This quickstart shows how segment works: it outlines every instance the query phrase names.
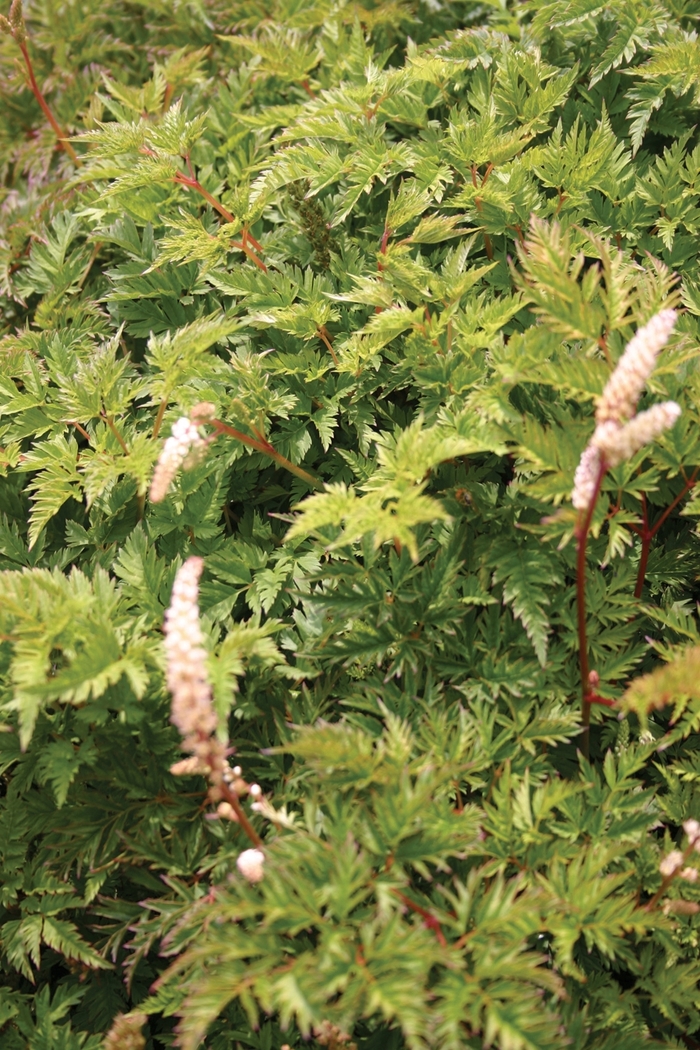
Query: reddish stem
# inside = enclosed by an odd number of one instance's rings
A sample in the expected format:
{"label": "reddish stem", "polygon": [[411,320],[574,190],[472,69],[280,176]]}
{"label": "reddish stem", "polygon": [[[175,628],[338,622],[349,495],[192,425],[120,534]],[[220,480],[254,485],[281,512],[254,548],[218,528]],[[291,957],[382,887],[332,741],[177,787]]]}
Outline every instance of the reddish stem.
{"label": "reddish stem", "polygon": [[[213,776],[218,767],[218,763],[212,756],[212,750],[204,760],[209,768],[208,776],[212,786],[212,790],[218,793],[216,797],[221,797],[230,804],[235,813],[239,824],[255,847],[262,847],[262,840],[250,822],[240,803],[237,793],[221,776]],[[201,729],[197,734],[199,741],[210,747],[212,740]]]}
{"label": "reddish stem", "polygon": [[[184,185],[197,191],[228,223],[235,223],[235,217],[211,194],[202,185],[194,176],[188,176],[183,173],[178,171],[173,177],[175,182]],[[189,163],[188,158],[184,159]]]}
{"label": "reddish stem", "polygon": [[75,427],[86,439],[89,443],[91,442],[90,435],[82,425],[76,421],[70,421],[69,424]]}
{"label": "reddish stem", "polygon": [[595,693],[588,693],[588,701],[591,705],[594,704],[602,705],[611,708],[616,706],[616,702],[611,699],[605,698]]}
{"label": "reddish stem", "polygon": [[[194,177],[190,177],[181,172],[177,172],[173,178],[175,182],[193,189],[201,195],[227,222],[232,223],[236,221],[234,216]],[[242,241],[231,240],[231,244],[246,255],[261,271],[267,273],[267,267],[258,256],[253,249],[246,244],[246,236],[251,237],[247,233]],[[189,158],[185,158],[188,164],[189,166]]]}
{"label": "reddish stem", "polygon": [[249,240],[255,249],[260,252],[264,250],[262,246],[250,232],[247,228],[244,231],[245,237],[243,238]]}
{"label": "reddish stem", "polygon": [[605,461],[601,460],[593,494],[580,526],[577,530],[577,605],[579,658],[582,698],[582,751],[585,758],[589,759],[590,749],[590,721],[592,694],[588,656],[585,583],[586,573],[586,550],[588,535],[595,507],[607,467]]}
{"label": "reddish stem", "polygon": [[651,538],[653,538],[666,520],[676,507],[690,490],[694,487],[699,473],[700,473],[700,467],[696,467],[691,476],[687,481],[683,489],[664,512],[655,524],[651,530]]}
{"label": "reddish stem", "polygon": [[643,518],[642,528],[634,530],[640,535],[642,542],[640,561],[634,595],[636,599],[641,598],[645,581],[651,542],[670,515],[695,485],[699,473],[700,467],[696,467],[690,477],[686,481],[684,487],[662,514],[653,526],[649,528],[646,498],[642,494]]}
{"label": "reddish stem", "polygon": [[167,83],[166,86],[163,99],[162,110],[161,110],[164,114],[169,108],[171,103],[175,88],[173,84]]}
{"label": "reddish stem", "polygon": [[438,941],[442,947],[447,947],[447,942],[438,919],[428,911],[419,905],[406,895],[397,889],[392,892],[402,901],[406,907],[420,915],[424,919],[424,923],[426,927],[433,930]]}
{"label": "reddish stem", "polygon": [[248,248],[244,243],[233,240],[231,242],[232,246],[244,252],[244,254],[263,272],[267,274],[268,270],[266,266],[253,250]]}
{"label": "reddish stem", "polygon": [[695,851],[696,839],[688,842],[687,848],[683,851],[683,861],[674,870],[670,875],[665,876],[658,890],[644,907],[644,911],[651,911],[686,864],[691,855]]}
{"label": "reddish stem", "polygon": [[318,334],[327,347],[337,368],[339,364],[337,356],[334,350],[325,325],[323,325],[318,330]]}
{"label": "reddish stem", "polygon": [[606,335],[602,334],[597,340],[599,348],[602,350],[607,362],[610,367],[612,367],[612,362],[607,342]]}
{"label": "reddish stem", "polygon": [[212,419],[210,424],[215,427],[218,432],[234,437],[242,443],[270,457],[282,467],[303,480],[312,487],[323,490],[323,483],[316,477],[290,461],[280,453],[264,438],[256,439],[249,436],[235,428],[231,427],[217,419]]}
{"label": "reddish stem", "polygon": [[72,146],[67,140],[66,135],[54,117],[37,83],[28,49],[24,41],[17,41],[25,62],[32,92],[55,133],[60,147],[70,156],[74,164],[80,164],[80,160]]}
{"label": "reddish stem", "polygon": [[263,844],[261,839],[250,822],[241,805],[237,795],[225,782],[221,782],[217,787],[226,802],[230,804],[236,815],[238,822],[252,843],[256,848],[260,848]]}

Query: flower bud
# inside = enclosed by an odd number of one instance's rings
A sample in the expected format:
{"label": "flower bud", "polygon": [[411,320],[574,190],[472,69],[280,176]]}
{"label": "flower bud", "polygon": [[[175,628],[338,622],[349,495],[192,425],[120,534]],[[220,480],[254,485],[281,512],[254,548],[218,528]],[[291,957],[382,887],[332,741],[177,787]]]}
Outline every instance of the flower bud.
{"label": "flower bud", "polygon": [[683,853],[679,850],[672,850],[667,856],[662,859],[659,866],[659,870],[664,877],[671,877],[683,863],[684,858]]}
{"label": "flower bud", "polygon": [[229,802],[223,801],[217,805],[217,814],[223,819],[227,819],[235,822],[239,821],[237,815],[232,805]]}
{"label": "flower bud", "polygon": [[216,406],[210,402],[200,402],[193,407],[190,411],[189,417],[192,422],[198,425],[204,422],[210,421],[216,417]]}
{"label": "flower bud", "polygon": [[237,859],[237,867],[241,874],[251,883],[256,883],[262,880],[263,876],[264,853],[260,849],[251,848],[242,852]]}
{"label": "flower bud", "polygon": [[700,822],[692,818],[684,821],[683,826],[684,831],[691,843],[695,845],[696,843],[700,844]]}

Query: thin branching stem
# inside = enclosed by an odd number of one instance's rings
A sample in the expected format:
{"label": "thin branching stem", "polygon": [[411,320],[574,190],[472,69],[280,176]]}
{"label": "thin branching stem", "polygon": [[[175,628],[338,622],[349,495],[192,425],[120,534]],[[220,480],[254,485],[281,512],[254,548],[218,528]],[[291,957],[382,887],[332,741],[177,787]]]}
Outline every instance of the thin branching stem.
{"label": "thin branching stem", "polygon": [[282,455],[264,438],[253,438],[215,418],[211,423],[220,433],[224,433],[235,438],[244,444],[268,456],[285,469],[303,480],[312,487],[321,490],[323,489],[323,483],[317,478]]}
{"label": "thin branching stem", "polygon": [[237,795],[230,786],[223,782],[217,786],[225,801],[230,804],[236,815],[238,822],[254,847],[259,848],[263,845],[262,840],[249,820],[243,808]]}
{"label": "thin branching stem", "polygon": [[168,403],[168,398],[164,397],[160,402],[153,428],[152,437],[154,440],[158,437],[162,424],[164,416]]}
{"label": "thin branching stem", "polygon": [[638,600],[642,595],[645,581],[651,542],[670,515],[695,485],[700,471],[700,467],[696,467],[685,483],[684,487],[662,514],[652,527],[649,526],[646,499],[643,494],[642,503],[643,512],[641,529],[636,530],[640,536],[642,544],[638,571],[634,595]]}
{"label": "thin branching stem", "polygon": [[338,367],[339,363],[338,358],[335,352],[326,327],[323,325],[318,330],[319,336],[326,346],[330,353],[336,367]]}
{"label": "thin branching stem", "polygon": [[[225,780],[217,778],[212,787],[232,808],[241,827],[253,845],[258,848],[262,845],[262,841],[246,814],[234,789]],[[209,768],[210,778],[215,767],[211,757],[206,761]],[[201,742],[207,743],[208,739],[201,730],[196,734]]]}
{"label": "thin branching stem", "polygon": [[69,421],[69,425],[75,427],[88,442],[91,443],[91,439],[89,434],[85,428],[77,421]]}
{"label": "thin branching stem", "polygon": [[44,114],[55,133],[60,147],[69,155],[74,164],[78,166],[81,162],[65,133],[54,117],[40,89],[35,76],[31,60],[25,40],[17,42],[23,56],[29,79],[31,89]]}
{"label": "thin branching stem", "polygon": [[591,499],[576,533],[577,537],[577,576],[576,580],[579,658],[582,704],[582,751],[587,760],[590,754],[590,721],[592,698],[588,652],[586,610],[586,556],[587,540],[594,511],[607,467],[605,461],[601,461],[595,486]]}
{"label": "thin branching stem", "polygon": [[443,947],[447,947],[447,941],[439,921],[432,913],[418,904],[405,894],[396,888],[393,892],[402,902],[405,906],[422,917],[427,928],[432,930],[439,944]]}
{"label": "thin branching stem", "polygon": [[683,861],[674,870],[671,874],[665,876],[658,890],[644,906],[644,911],[652,911],[655,907],[670,885],[682,871],[694,850],[697,841],[693,840],[688,843],[683,853]]}
{"label": "thin branching stem", "polygon": [[[177,172],[173,178],[176,183],[183,185],[198,192],[228,223],[235,223],[235,216],[218,201],[199,181],[194,175],[188,176],[181,172]],[[267,267],[252,248],[246,242],[250,239],[252,244],[254,240],[246,230],[241,241],[232,240],[231,245],[241,251],[263,272],[267,273]],[[185,160],[191,173],[192,169],[189,156],[185,156]],[[259,244],[255,241],[258,250],[262,250]]]}
{"label": "thin branching stem", "polygon": [[244,227],[243,234],[243,239],[251,242],[256,251],[262,253],[264,249],[261,244],[257,240],[251,233],[247,227]]}
{"label": "thin branching stem", "polygon": [[125,455],[129,455],[129,449],[122,435],[114,423],[113,419],[107,413],[102,413],[102,417],[117,440]]}

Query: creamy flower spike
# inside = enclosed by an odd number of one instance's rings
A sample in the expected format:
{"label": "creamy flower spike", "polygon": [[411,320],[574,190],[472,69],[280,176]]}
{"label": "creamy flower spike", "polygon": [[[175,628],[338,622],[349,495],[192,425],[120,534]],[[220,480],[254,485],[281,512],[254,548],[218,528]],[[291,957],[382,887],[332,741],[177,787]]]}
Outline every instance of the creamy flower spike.
{"label": "creamy flower spike", "polygon": [[673,426],[681,414],[681,408],[677,403],[670,401],[654,405],[649,409],[640,413],[621,428],[610,422],[597,426],[591,444],[599,450],[609,467],[614,467],[629,459],[643,446],[652,442],[666,430]]}
{"label": "creamy flower spike", "polygon": [[595,489],[600,468],[600,453],[598,448],[589,443],[582,455],[574,477],[574,488],[572,494],[573,506],[578,510],[584,510],[590,505]]}
{"label": "creamy flower spike", "polygon": [[667,342],[675,323],[676,313],[671,308],[659,312],[644,326],[638,330],[628,344],[607,384],[599,401],[596,413],[596,422],[600,425],[610,421],[619,425],[633,416],[640,396],[654,368],[658,354]]}
{"label": "creamy flower spike", "polygon": [[197,758],[193,756],[181,760],[170,766],[170,770],[171,774],[179,776],[199,774],[207,775],[209,769]]}
{"label": "creamy flower spike", "polygon": [[198,583],[203,567],[203,558],[190,557],[178,571],[173,586],[170,605],[165,615],[164,628],[167,659],[166,679],[172,698],[171,719],[183,737],[183,748],[190,751],[199,764],[205,767],[213,783],[221,782],[226,764],[224,747],[213,735],[217,726],[217,717],[212,704],[212,697],[206,669],[206,652],[199,620],[198,597]]}
{"label": "creamy flower spike", "polygon": [[574,477],[574,485],[571,496],[574,508],[580,511],[587,511],[595,497],[601,471],[616,466],[629,459],[645,445],[650,443],[675,424],[681,413],[680,406],[671,401],[660,403],[635,416],[638,400],[655,365],[658,354],[668,340],[676,318],[675,311],[668,309],[660,312],[638,331],[626,347],[599,400],[596,412],[596,429],[582,455]]}
{"label": "creamy flower spike", "polygon": [[201,453],[208,443],[200,434],[197,426],[188,417],[181,417],[172,425],[171,436],[165,441],[155,468],[150,489],[150,498],[152,502],[159,502],[164,499],[178,471],[192,453]]}

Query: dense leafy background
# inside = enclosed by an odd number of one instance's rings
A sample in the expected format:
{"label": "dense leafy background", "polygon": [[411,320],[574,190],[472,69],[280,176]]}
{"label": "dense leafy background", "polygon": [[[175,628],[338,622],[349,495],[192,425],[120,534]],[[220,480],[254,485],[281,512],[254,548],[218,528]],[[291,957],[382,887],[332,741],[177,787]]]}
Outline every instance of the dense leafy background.
{"label": "dense leafy background", "polygon": [[[410,1047],[605,1050],[700,1046],[699,886],[676,880],[656,903],[660,860],[699,811],[697,578],[700,561],[692,488],[700,457],[698,422],[700,67],[697,0],[412,2],[38,0],[26,6],[29,48],[38,80],[82,162],[61,151],[28,86],[16,41],[0,36],[0,649],[2,717],[0,740],[0,1036],[4,1050],[97,1050],[116,1013],[144,1010],[147,1047],[275,1050],[329,1037],[321,1022],[337,1025],[363,1050]],[[647,403],[673,396],[684,415],[668,436],[607,476],[588,551],[589,636],[601,696],[619,702],[630,680],[673,661],[627,693],[628,717],[596,707],[590,764],[580,757],[571,480],[593,425],[594,400],[634,328],[666,304],[683,310],[651,383]],[[286,815],[279,827],[255,818],[268,843],[265,880],[250,887],[234,871],[245,842],[236,825],[206,818],[206,784],[168,773],[180,753],[164,687],[161,624],[176,569],[193,552],[206,559],[201,598],[217,706],[245,772]],[[172,423],[203,399],[249,438],[257,432],[328,487],[318,493],[272,458],[221,436],[160,505],[146,499],[152,468]],[[684,494],[653,538],[645,574],[639,533]]]}

